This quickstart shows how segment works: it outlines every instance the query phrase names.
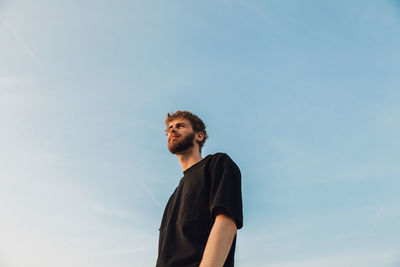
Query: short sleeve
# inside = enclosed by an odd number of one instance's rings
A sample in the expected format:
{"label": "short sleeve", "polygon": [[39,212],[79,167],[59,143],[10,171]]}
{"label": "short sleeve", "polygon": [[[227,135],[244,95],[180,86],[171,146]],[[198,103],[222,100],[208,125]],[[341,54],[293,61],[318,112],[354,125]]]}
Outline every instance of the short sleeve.
{"label": "short sleeve", "polygon": [[242,199],[241,188],[241,174],[239,168],[227,154],[223,153],[217,153],[215,160],[211,166],[211,180],[209,201],[210,205],[210,212],[214,220],[216,216],[221,213],[227,215],[235,221],[238,229],[242,228],[243,224]]}

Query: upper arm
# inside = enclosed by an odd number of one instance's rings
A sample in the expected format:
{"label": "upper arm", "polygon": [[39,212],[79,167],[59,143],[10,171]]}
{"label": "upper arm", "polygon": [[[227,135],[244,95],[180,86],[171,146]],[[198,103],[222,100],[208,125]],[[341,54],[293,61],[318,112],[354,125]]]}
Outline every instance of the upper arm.
{"label": "upper arm", "polygon": [[215,223],[223,225],[224,229],[225,227],[226,229],[236,233],[237,231],[237,226],[234,220],[230,217],[224,214],[220,214],[216,216]]}
{"label": "upper arm", "polygon": [[221,153],[215,157],[212,167],[211,176],[209,203],[209,209],[212,217],[215,219],[217,215],[222,213],[228,216],[235,221],[238,230],[243,226],[242,198],[241,193],[241,174],[239,169],[236,164],[232,161],[228,155]]}

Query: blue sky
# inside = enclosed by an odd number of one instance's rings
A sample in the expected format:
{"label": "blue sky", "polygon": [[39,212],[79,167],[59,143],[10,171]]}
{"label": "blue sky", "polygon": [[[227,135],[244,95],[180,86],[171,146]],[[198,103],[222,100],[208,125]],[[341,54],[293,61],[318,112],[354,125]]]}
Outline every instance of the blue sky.
{"label": "blue sky", "polygon": [[238,233],[236,260],[238,267],[379,266],[395,267],[400,264],[400,232],[397,227],[400,217],[400,140],[400,2],[394,0],[372,1],[298,1],[101,1],[0,1],[0,267],[105,266],[154,266],[157,255],[158,229],[165,203],[183,175],[178,162],[167,150],[163,122],[167,112],[183,109],[192,110],[206,122],[210,136],[203,150],[203,156],[221,151],[228,153],[240,167],[243,181],[244,227]]}

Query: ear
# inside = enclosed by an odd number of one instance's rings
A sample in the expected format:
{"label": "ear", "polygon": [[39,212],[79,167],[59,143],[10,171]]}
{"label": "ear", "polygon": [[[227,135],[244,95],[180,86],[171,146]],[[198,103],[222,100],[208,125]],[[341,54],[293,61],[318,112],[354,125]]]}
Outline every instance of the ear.
{"label": "ear", "polygon": [[196,141],[203,141],[204,137],[204,132],[200,132],[196,133]]}

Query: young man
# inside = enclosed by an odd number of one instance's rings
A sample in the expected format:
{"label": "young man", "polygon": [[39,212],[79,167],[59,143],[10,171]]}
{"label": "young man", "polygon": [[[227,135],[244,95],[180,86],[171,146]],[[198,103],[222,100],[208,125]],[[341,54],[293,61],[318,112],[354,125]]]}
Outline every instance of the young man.
{"label": "young man", "polygon": [[237,229],[241,228],[243,224],[241,188],[241,173],[237,166],[226,153],[218,153],[202,158],[201,150],[208,136],[203,121],[195,115],[187,111],[178,111],[174,113],[168,113],[165,121],[168,146],[169,151],[177,156],[183,171],[183,175],[178,186],[170,198],[165,208],[160,228],[158,255],[156,267],[233,267]]}

